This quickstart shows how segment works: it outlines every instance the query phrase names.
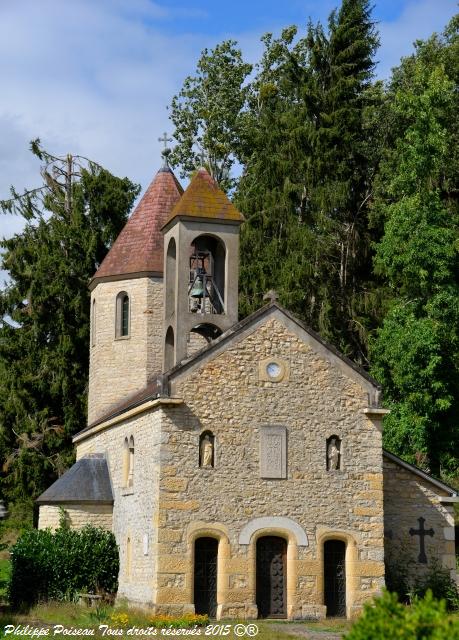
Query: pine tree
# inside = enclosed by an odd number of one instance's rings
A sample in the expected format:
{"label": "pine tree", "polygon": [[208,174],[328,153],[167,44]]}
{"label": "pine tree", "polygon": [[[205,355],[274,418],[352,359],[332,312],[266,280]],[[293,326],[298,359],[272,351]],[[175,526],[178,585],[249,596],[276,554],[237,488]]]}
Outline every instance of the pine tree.
{"label": "pine tree", "polygon": [[36,140],[31,149],[43,162],[43,186],[20,195],[13,189],[11,199],[1,203],[3,211],[12,211],[23,217],[26,226],[22,232],[0,242],[2,252],[1,267],[8,272],[9,282],[0,294],[0,447],[3,459],[3,487],[8,498],[13,501],[31,500],[68,466],[72,457],[71,436],[85,425],[89,343],[89,280],[124,224],[139,189],[126,178],[120,179],[94,163],[78,156],[55,157],[44,151]]}
{"label": "pine tree", "polygon": [[269,34],[265,39],[265,51],[258,75],[251,87],[250,112],[246,116],[245,143],[242,159],[245,169],[236,194],[237,203],[249,220],[242,230],[241,277],[241,305],[244,313],[260,305],[262,291],[272,287],[278,288],[281,301],[349,356],[366,366],[366,338],[373,318],[366,316],[365,306],[371,269],[371,240],[367,211],[371,193],[371,177],[378,160],[375,156],[369,124],[381,94],[371,89],[372,57],[378,43],[367,0],[344,0],[340,11],[331,14],[328,35],[320,25],[309,25],[306,35],[296,40],[296,28],[286,29],[276,41]]}

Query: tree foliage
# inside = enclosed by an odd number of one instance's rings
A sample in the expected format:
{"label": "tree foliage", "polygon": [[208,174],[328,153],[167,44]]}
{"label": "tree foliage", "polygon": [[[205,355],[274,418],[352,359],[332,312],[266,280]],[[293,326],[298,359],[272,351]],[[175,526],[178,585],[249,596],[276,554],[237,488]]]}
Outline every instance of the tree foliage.
{"label": "tree foliage", "polygon": [[117,178],[101,167],[80,157],[60,158],[47,154],[35,140],[31,148],[43,163],[43,185],[22,195],[13,190],[11,200],[1,202],[2,210],[14,212],[25,220],[24,230],[10,238],[1,240],[1,268],[8,272],[9,279],[6,287],[0,293],[0,448],[3,460],[3,489],[10,500],[32,500],[68,466],[72,457],[71,436],[85,425],[89,343],[89,281],[125,222],[129,211],[138,192],[138,187],[125,178]]}
{"label": "tree foliage", "polygon": [[179,143],[169,157],[173,167],[180,163],[183,178],[201,165],[205,165],[213,177],[223,188],[228,189],[232,187],[231,169],[234,164],[242,120],[241,114],[245,104],[246,89],[244,82],[252,67],[243,61],[241,54],[234,41],[226,40],[209,52],[206,48],[202,53],[197,65],[197,72],[195,77],[190,76],[186,78],[179,94],[172,99],[171,108],[171,119],[175,127],[174,136]]}
{"label": "tree foliage", "polygon": [[[228,97],[237,86],[234,113],[238,123],[224,140],[227,153],[238,160],[242,168],[233,196],[246,221],[241,230],[240,310],[243,316],[261,306],[264,292],[275,287],[281,302],[357,363],[369,369],[383,385],[386,404],[393,410],[385,423],[385,443],[388,448],[436,473],[455,474],[458,462],[457,443],[458,376],[458,207],[457,202],[459,45],[457,36],[459,16],[453,18],[444,33],[416,43],[414,54],[402,60],[387,83],[373,81],[374,55],[379,41],[368,0],[343,0],[340,7],[331,13],[327,26],[310,23],[303,34],[294,26],[286,28],[276,37],[268,33],[262,38],[263,53],[247,83],[234,64],[227,65],[214,89]],[[187,91],[203,84],[200,65],[195,78],[188,78],[181,93],[181,108],[190,120],[176,138],[175,161],[184,163],[194,142],[201,140],[190,122],[205,122],[208,131],[225,131],[229,121],[217,110],[203,112]],[[219,48],[204,55],[208,69],[220,65]],[[238,50],[238,68],[245,68]]]}
{"label": "tree foliage", "polygon": [[459,636],[459,623],[457,619],[447,615],[445,602],[441,600],[435,600],[429,591],[423,599],[417,599],[409,608],[398,601],[397,594],[392,594],[386,591],[382,597],[376,599],[374,603],[364,605],[364,614],[354,623],[350,632],[345,635],[346,640],[385,640],[392,637],[402,640],[457,640]]}
{"label": "tree foliage", "polygon": [[377,196],[374,203],[375,215],[383,224],[382,237],[376,246],[375,271],[386,284],[388,311],[375,337],[372,347],[372,371],[383,385],[392,413],[385,423],[386,443],[388,447],[436,472],[454,470],[457,465],[455,447],[459,434],[456,418],[459,398],[459,279],[458,244],[459,213],[453,168],[457,166],[457,150],[451,147],[451,140],[457,140],[457,79],[453,66],[446,70],[444,62],[452,47],[457,49],[456,36],[436,37],[425,43],[418,43],[416,54],[402,63],[389,89],[390,104],[396,135],[385,150]]}

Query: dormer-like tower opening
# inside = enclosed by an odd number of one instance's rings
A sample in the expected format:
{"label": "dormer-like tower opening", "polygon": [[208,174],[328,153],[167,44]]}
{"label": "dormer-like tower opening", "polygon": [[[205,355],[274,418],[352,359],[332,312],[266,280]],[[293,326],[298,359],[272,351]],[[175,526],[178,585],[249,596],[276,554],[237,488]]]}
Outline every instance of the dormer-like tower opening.
{"label": "dormer-like tower opening", "polygon": [[[165,371],[220,335],[238,321],[239,228],[244,218],[219,188],[205,169],[199,169],[196,173],[182,197],[176,205],[162,230],[165,237],[165,273],[166,281],[164,311],[164,367]],[[175,339],[171,345],[171,329]]]}

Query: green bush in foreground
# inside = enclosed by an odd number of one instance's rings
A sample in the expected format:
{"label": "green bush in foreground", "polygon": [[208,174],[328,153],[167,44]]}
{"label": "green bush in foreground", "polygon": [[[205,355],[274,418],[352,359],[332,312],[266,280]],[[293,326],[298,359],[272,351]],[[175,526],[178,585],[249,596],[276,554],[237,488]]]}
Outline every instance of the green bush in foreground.
{"label": "green bush in foreground", "polygon": [[118,549],[113,533],[88,525],[78,532],[62,525],[54,532],[48,530],[29,530],[22,534],[11,550],[11,575],[8,591],[10,604],[15,608],[45,600],[73,600],[78,592],[103,593],[112,594],[116,592],[119,563]]}
{"label": "green bush in foreground", "polygon": [[385,591],[382,597],[376,599],[373,604],[367,604],[361,617],[353,626],[349,634],[345,635],[345,640],[459,640],[459,619],[447,615],[446,604],[443,600],[435,600],[429,590],[423,599],[416,599],[410,607],[399,602],[396,594]]}

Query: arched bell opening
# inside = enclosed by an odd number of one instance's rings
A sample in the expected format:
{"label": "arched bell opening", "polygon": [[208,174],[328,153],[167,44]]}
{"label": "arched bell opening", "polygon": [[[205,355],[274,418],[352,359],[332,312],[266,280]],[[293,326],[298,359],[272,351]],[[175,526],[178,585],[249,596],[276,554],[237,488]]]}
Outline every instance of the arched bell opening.
{"label": "arched bell opening", "polygon": [[224,243],[218,238],[208,235],[201,235],[194,239],[191,245],[189,263],[190,269],[188,293],[190,312],[200,314],[225,314],[225,275],[226,249]]}
{"label": "arched bell opening", "polygon": [[173,329],[170,325],[167,330],[165,339],[164,358],[164,371],[168,371],[170,369],[174,366],[174,349],[175,345],[174,338],[174,333]]}
{"label": "arched bell opening", "polygon": [[171,238],[168,245],[166,257],[166,267],[165,274],[166,272],[165,295],[166,317],[168,317],[173,313],[175,304],[175,291],[176,269],[176,243],[174,238]]}

